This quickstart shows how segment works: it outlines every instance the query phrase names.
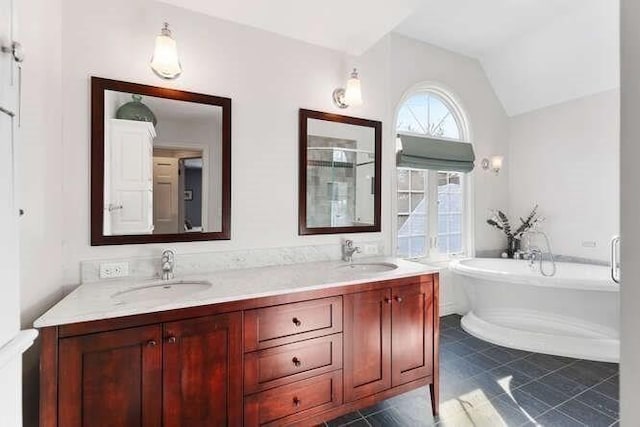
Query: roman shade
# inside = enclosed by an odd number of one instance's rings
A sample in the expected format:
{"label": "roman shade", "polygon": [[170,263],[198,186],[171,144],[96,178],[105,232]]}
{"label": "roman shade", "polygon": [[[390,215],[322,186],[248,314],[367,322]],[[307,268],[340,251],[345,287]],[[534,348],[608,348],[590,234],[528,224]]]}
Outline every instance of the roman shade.
{"label": "roman shade", "polygon": [[397,167],[404,167],[442,171],[465,172],[469,172],[473,170],[474,166],[475,156],[472,145],[469,143],[453,141],[448,141],[427,137],[403,135],[398,135],[401,141],[402,148],[397,154]]}

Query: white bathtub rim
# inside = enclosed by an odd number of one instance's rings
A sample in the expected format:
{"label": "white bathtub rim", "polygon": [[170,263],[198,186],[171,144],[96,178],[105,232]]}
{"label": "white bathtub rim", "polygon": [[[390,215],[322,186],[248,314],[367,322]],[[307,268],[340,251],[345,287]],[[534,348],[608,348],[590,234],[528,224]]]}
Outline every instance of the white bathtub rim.
{"label": "white bathtub rim", "polygon": [[497,325],[482,319],[471,311],[462,317],[461,324],[462,328],[471,335],[488,342],[502,346],[521,350],[567,357],[597,361],[619,363],[619,339],[609,338],[593,338],[573,336],[555,335],[539,332],[535,332]]}
{"label": "white bathtub rim", "polygon": [[[508,271],[498,271],[465,264],[465,261],[474,260],[482,260],[479,258],[467,258],[451,261],[448,268],[454,273],[469,277],[510,283],[544,287],[560,287],[570,289],[575,289],[592,291],[615,292],[619,292],[619,285],[612,281],[597,279],[592,279],[564,277],[547,277],[540,275],[524,274]],[[563,264],[573,264],[571,263],[557,263],[560,269]],[[519,262],[514,260],[503,260],[506,262]]]}

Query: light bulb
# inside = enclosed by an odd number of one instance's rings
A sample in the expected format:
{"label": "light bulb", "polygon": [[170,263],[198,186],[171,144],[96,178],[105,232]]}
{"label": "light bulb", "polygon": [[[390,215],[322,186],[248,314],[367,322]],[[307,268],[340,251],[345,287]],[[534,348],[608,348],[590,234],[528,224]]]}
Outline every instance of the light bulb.
{"label": "light bulb", "polygon": [[491,169],[497,174],[502,169],[503,165],[503,160],[504,160],[503,156],[493,156],[491,159]]}
{"label": "light bulb", "polygon": [[156,37],[154,53],[151,59],[150,65],[153,71],[159,76],[165,79],[176,79],[182,72],[182,68],[179,60],[176,41],[172,38],[172,34],[168,24],[165,21],[161,34]]}
{"label": "light bulb", "polygon": [[361,83],[358,74],[357,70],[354,68],[348,81],[345,91],[344,99],[344,103],[350,106],[359,106],[363,104],[361,89]]}

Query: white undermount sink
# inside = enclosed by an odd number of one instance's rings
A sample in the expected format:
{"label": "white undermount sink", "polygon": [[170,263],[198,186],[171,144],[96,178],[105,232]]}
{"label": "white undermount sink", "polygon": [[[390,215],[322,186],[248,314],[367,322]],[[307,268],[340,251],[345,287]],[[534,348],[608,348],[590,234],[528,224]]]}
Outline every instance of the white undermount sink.
{"label": "white undermount sink", "polygon": [[145,286],[137,287],[113,294],[111,298],[120,303],[130,303],[150,301],[169,301],[185,297],[190,295],[210,288],[212,284],[206,281],[197,281],[175,280]]}
{"label": "white undermount sink", "polygon": [[398,267],[396,264],[384,262],[356,262],[348,264],[341,265],[337,268],[345,271],[362,272],[374,273],[391,271],[397,269]]}

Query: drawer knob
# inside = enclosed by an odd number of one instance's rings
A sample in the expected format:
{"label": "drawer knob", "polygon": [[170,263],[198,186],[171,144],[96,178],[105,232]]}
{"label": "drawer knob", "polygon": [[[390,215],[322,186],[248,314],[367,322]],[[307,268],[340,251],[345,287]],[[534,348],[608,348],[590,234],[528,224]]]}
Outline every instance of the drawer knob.
{"label": "drawer knob", "polygon": [[293,398],[293,403],[296,408],[300,407],[301,403],[301,400],[296,397]]}
{"label": "drawer knob", "polygon": [[176,343],[176,337],[174,336],[169,336],[167,340],[167,342],[172,344],[175,343]]}
{"label": "drawer knob", "polygon": [[150,347],[155,347],[157,346],[157,342],[154,340],[151,340],[147,341],[147,346]]}
{"label": "drawer knob", "polygon": [[292,320],[293,324],[297,327],[301,326],[302,322],[296,317],[295,316]]}
{"label": "drawer knob", "polygon": [[403,299],[402,297],[398,296],[396,296],[395,299],[398,303],[402,303]]}
{"label": "drawer knob", "polygon": [[295,367],[300,367],[302,364],[301,360],[296,357],[293,357],[292,362],[293,363]]}
{"label": "drawer knob", "polygon": [[392,303],[392,300],[389,298],[385,298],[384,301],[385,303],[390,304]]}

